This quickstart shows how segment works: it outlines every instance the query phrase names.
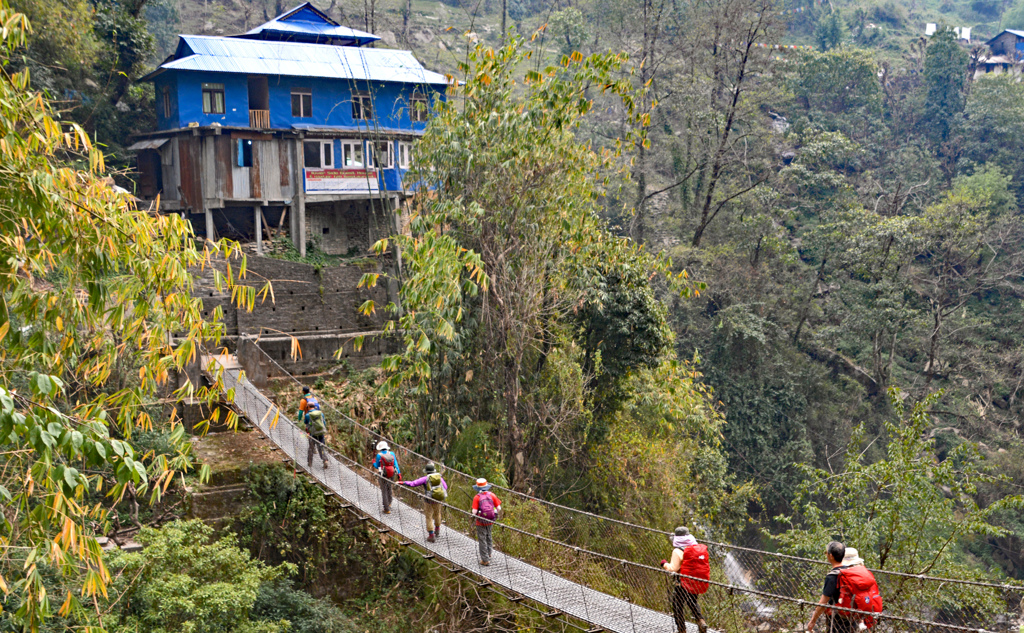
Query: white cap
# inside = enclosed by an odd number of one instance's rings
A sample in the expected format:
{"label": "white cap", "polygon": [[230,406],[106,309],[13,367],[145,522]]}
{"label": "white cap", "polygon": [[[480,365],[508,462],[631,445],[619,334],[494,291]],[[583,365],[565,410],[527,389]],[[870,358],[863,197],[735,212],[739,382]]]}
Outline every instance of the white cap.
{"label": "white cap", "polygon": [[386,441],[380,441],[376,446],[376,450],[380,451],[385,450],[389,450],[389,446]]}

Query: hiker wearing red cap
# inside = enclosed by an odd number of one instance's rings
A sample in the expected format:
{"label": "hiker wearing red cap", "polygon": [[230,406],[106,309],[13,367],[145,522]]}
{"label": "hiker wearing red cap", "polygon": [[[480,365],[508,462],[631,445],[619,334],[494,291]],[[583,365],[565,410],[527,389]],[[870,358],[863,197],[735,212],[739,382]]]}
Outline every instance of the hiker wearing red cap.
{"label": "hiker wearing red cap", "polygon": [[501,503],[497,496],[490,492],[492,486],[483,478],[478,478],[473,488],[476,493],[472,503],[472,513],[476,518],[476,526],[478,545],[481,565],[486,566],[490,565],[490,560],[493,549],[492,534],[491,534],[493,523],[501,509]]}

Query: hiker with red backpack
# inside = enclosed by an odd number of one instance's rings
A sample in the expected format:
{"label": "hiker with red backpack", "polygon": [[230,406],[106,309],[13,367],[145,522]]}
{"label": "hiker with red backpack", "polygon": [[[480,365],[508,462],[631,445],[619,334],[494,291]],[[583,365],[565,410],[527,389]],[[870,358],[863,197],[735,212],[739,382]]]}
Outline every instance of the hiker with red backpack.
{"label": "hiker with red backpack", "polygon": [[685,610],[689,609],[696,620],[700,633],[706,633],[707,626],[700,609],[698,596],[706,592],[709,585],[705,581],[710,580],[710,567],[707,546],[698,543],[687,527],[681,526],[675,529],[672,543],[674,547],[670,561],[662,560],[661,564],[664,569],[678,575],[679,583],[674,586],[672,597],[672,610],[677,629],[681,633],[687,633]]}
{"label": "hiker with red backpack", "polygon": [[[819,602],[807,626],[807,631],[813,631],[815,624],[821,615],[828,613],[828,633],[855,633],[859,630],[862,621],[867,628],[871,628],[877,623],[871,613],[881,613],[883,609],[883,602],[878,586],[872,573],[865,566],[856,549],[847,547],[842,543],[834,541],[827,546],[826,557],[832,568],[827,574]],[[855,609],[861,613],[846,611],[842,609]],[[834,610],[829,606],[842,607]]]}
{"label": "hiker with red backpack", "polygon": [[489,566],[493,550],[492,531],[493,524],[501,510],[501,500],[490,491],[492,487],[485,478],[478,478],[472,489],[477,493],[472,502],[472,513],[476,518],[475,520],[480,560],[480,565]]}
{"label": "hiker with red backpack", "polygon": [[397,475],[398,482],[402,481],[400,469],[396,455],[390,451],[389,446],[386,441],[380,441],[376,446],[377,453],[372,466],[379,476],[379,484],[382,495],[383,509],[383,514],[390,514],[390,508],[392,501],[392,483]]}
{"label": "hiker with red backpack", "polygon": [[447,500],[448,487],[446,482],[433,463],[427,463],[424,468],[425,476],[409,482],[401,482],[402,484],[413,488],[421,486],[425,487],[424,506],[424,512],[426,519],[426,525],[428,533],[427,541],[433,543],[440,534],[443,504]]}

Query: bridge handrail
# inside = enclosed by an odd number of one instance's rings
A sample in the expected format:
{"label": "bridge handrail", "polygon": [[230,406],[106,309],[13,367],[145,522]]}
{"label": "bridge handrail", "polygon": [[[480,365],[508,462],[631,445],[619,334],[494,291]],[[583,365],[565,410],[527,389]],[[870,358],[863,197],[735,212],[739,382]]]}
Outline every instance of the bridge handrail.
{"label": "bridge handrail", "polygon": [[[597,514],[538,498],[528,494],[492,483],[493,487],[510,495],[560,510],[589,517],[604,522],[669,538],[671,533],[653,528]],[[881,576],[890,576],[930,582],[946,583],[997,589],[1007,591],[1024,591],[1024,584],[997,583],[950,578],[877,569],[871,569],[872,573]],[[825,560],[813,559],[705,539],[700,539],[706,544],[725,549],[754,553],[762,556],[803,562],[824,568],[829,565]],[[329,402],[323,401],[328,407],[347,421],[365,432],[380,439],[390,442],[404,451],[426,461],[434,460],[378,432],[365,426]],[[302,386],[301,382],[284,368],[259,345],[259,337],[244,336],[251,339],[254,345],[282,374],[298,386]],[[455,473],[471,481],[476,478],[445,464],[445,471]]]}

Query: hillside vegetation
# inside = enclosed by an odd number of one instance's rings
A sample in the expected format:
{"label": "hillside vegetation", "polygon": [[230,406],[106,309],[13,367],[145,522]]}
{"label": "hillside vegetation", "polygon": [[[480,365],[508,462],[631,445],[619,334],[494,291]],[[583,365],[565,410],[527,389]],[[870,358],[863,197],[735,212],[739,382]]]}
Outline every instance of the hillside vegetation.
{"label": "hillside vegetation", "polygon": [[[375,245],[375,256],[402,247],[401,306],[361,306],[386,314],[404,345],[377,371],[319,387],[394,438],[450,465],[559,502],[665,529],[684,522],[728,539],[819,557],[826,538],[850,539],[872,567],[973,578],[1024,578],[1022,540],[1024,333],[1024,87],[1012,75],[974,77],[978,52],[945,30],[923,40],[922,23],[937,20],[991,34],[1022,9],[998,3],[922,5],[846,3],[779,4],[766,0],[606,0],[552,5],[523,0],[483,0],[477,5],[369,1],[321,6],[340,21],[384,35],[385,45],[411,46],[425,64],[464,80],[437,109],[416,154],[416,175],[437,185],[436,194],[416,196],[411,231]],[[77,0],[30,0],[20,5],[32,26],[5,4],[0,109],[0,263],[0,494],[4,499],[0,629],[19,630],[88,626],[114,631],[195,629],[212,610],[206,593],[167,609],[166,575],[189,587],[221,577],[240,607],[216,623],[223,631],[360,630],[382,604],[395,605],[387,626],[413,621],[451,631],[544,629],[514,607],[469,595],[458,581],[436,588],[431,573],[366,534],[332,540],[329,532],[348,528],[308,490],[271,472],[253,477],[254,511],[241,517],[243,539],[214,539],[195,523],[142,534],[152,550],[182,554],[176,571],[160,559],[104,556],[92,535],[167,522],[181,512],[166,501],[199,479],[181,421],[167,415],[168,382],[219,329],[189,296],[189,267],[240,251],[230,242],[197,245],[179,216],[149,216],[115,193],[108,176],[131,188],[129,134],[152,129],[152,88],[138,81],[173,45],[175,31],[236,33],[285,8],[261,3]],[[362,571],[337,609],[308,595],[352,564]],[[252,305],[257,288],[237,288],[235,302]],[[188,333],[178,349],[167,348],[167,332]],[[219,577],[208,567],[222,558],[233,573]],[[263,547],[272,538],[299,543],[296,549]],[[202,545],[179,552],[181,539]],[[361,285],[386,282],[373,273]]]}

